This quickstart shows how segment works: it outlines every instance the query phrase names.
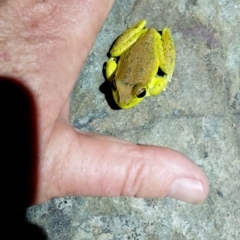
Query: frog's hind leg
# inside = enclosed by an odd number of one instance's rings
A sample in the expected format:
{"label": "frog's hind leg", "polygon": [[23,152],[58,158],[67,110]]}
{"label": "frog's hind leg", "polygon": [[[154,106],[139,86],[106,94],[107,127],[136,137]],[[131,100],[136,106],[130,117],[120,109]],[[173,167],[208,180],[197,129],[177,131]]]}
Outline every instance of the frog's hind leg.
{"label": "frog's hind leg", "polygon": [[162,35],[160,36],[159,53],[159,66],[162,71],[166,74],[168,75],[168,79],[169,81],[171,80],[171,76],[173,72],[175,63],[175,50],[174,43],[172,39],[170,30],[168,28],[164,28],[162,31]]}
{"label": "frog's hind leg", "polygon": [[148,93],[150,93],[147,95],[151,96],[154,96],[159,94],[160,92],[165,91],[165,89],[168,83],[168,79],[166,74],[165,76],[161,77],[155,77],[151,82],[149,85]]}
{"label": "frog's hind leg", "polygon": [[123,52],[136,42],[139,37],[143,34],[147,32],[148,29],[144,29],[144,28],[146,25],[146,20],[143,19],[131,27],[126,30],[116,41],[112,47],[110,54],[111,56],[116,57],[120,56]]}

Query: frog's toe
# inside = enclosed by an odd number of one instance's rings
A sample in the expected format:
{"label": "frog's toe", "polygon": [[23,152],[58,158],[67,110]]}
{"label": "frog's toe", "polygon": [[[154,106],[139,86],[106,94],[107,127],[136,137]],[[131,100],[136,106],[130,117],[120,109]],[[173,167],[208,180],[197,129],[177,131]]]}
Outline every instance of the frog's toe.
{"label": "frog's toe", "polygon": [[172,77],[172,73],[167,75],[166,76],[167,81],[168,79],[168,82],[171,82]]}

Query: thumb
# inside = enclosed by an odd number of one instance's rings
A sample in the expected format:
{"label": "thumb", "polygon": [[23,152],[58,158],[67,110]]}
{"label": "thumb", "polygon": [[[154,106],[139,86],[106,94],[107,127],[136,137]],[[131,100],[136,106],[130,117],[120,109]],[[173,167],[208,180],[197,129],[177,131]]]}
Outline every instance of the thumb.
{"label": "thumb", "polygon": [[[208,193],[208,184],[206,176],[200,168],[190,160],[181,154],[173,150],[163,147],[138,145],[107,136],[103,136],[90,133],[84,133],[73,129],[68,125],[64,123],[58,123],[49,143],[49,147],[46,153],[46,157],[41,166],[42,170],[40,176],[46,181],[41,181],[37,203],[43,202],[53,197],[58,197],[67,195],[102,196],[128,196],[152,198],[155,197],[161,198],[166,196],[191,203],[199,203],[205,199]],[[44,162],[49,166],[44,167]]]}

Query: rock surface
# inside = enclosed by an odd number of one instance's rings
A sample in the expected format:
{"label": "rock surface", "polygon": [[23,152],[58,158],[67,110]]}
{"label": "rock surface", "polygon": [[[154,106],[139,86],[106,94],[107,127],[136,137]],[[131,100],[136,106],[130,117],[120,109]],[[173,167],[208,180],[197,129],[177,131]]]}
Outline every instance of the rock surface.
{"label": "rock surface", "polygon": [[[70,239],[127,240],[133,239],[144,240],[166,239],[170,240],[193,239],[240,239],[240,90],[240,19],[239,15],[240,7],[239,0],[228,1],[184,0],[153,0],[149,1],[141,0],[117,1],[99,35],[72,93],[71,114],[71,121],[73,126],[83,130],[112,135],[134,142],[145,144],[163,145],[177,150],[188,156],[202,168],[209,178],[210,194],[204,203],[197,205],[192,205],[171,199],[153,200],[126,198],[84,198],[70,197],[55,199],[39,206],[34,206],[28,209],[27,214],[30,221],[43,229],[50,240]],[[160,30],[166,25],[171,29],[177,52],[176,66],[171,83],[167,86],[167,90],[158,96],[145,99],[141,104],[130,110],[115,110],[111,108],[105,96],[101,91],[104,87],[103,65],[108,59],[106,54],[112,43],[123,31],[141,18],[145,18],[150,26]]]}

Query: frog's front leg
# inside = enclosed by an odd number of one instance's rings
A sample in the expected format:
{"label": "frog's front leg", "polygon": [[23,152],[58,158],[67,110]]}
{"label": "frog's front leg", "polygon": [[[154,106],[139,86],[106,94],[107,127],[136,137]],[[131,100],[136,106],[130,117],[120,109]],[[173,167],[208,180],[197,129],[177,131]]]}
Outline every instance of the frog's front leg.
{"label": "frog's front leg", "polygon": [[163,72],[169,75],[168,79],[171,80],[171,76],[173,72],[175,63],[175,55],[176,55],[175,51],[174,42],[173,42],[170,30],[168,28],[164,28],[162,31],[162,35],[160,36],[159,53],[159,66]]}
{"label": "frog's front leg", "polygon": [[107,62],[105,68],[105,73],[107,80],[111,82],[112,81],[114,80],[115,74],[117,68],[117,64],[115,58],[111,57]]}
{"label": "frog's front leg", "polygon": [[158,95],[160,92],[164,91],[168,83],[168,78],[166,74],[165,76],[161,77],[156,77],[153,79],[152,80],[148,87],[149,87],[148,92],[149,94],[147,95],[152,96]]}

